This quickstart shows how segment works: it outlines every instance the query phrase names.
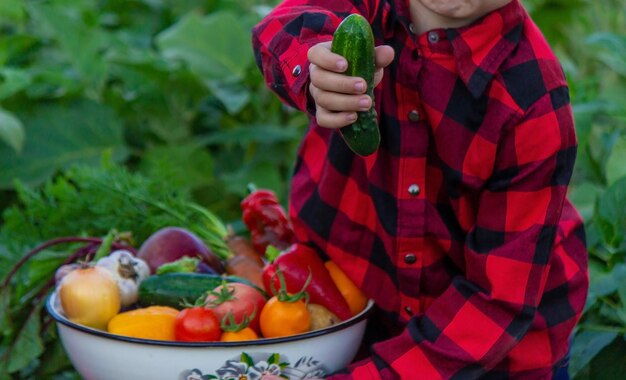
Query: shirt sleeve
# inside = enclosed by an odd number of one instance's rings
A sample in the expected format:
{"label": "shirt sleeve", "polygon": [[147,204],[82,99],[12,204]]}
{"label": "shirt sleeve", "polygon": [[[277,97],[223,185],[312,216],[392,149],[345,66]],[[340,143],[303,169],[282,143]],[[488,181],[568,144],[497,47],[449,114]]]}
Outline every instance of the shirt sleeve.
{"label": "shirt sleeve", "polygon": [[307,87],[309,75],[309,63],[307,57],[309,48],[318,43],[332,40],[332,35],[343,18],[352,13],[358,13],[371,21],[377,4],[380,0],[359,1],[306,0],[286,0],[275,8],[257,25],[253,28],[252,37],[252,42],[257,64],[262,72],[268,87],[274,91],[284,103],[310,114],[315,114],[313,104],[309,100]]}
{"label": "shirt sleeve", "polygon": [[364,361],[354,364],[341,374],[329,377],[334,380],[343,379],[396,379],[418,377],[425,379],[477,379],[500,363],[525,335],[534,319],[543,293],[549,271],[552,248],[574,164],[576,152],[576,141],[567,89],[564,85],[547,93],[501,134],[494,172],[480,196],[476,222],[468,234],[464,248],[465,274],[454,277],[450,286],[425,312],[412,318],[400,335],[372,346],[372,356]]}

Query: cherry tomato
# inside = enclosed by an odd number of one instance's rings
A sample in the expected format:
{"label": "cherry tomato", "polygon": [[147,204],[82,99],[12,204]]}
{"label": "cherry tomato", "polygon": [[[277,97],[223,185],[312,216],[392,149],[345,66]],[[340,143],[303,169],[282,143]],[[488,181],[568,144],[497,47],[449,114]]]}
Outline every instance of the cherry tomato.
{"label": "cherry tomato", "polygon": [[240,325],[245,318],[254,316],[249,326],[257,332],[259,332],[259,319],[260,313],[266,301],[265,296],[257,289],[249,285],[241,283],[226,283],[219,286],[209,293],[206,299],[206,307],[212,310],[221,322],[229,312],[233,314],[236,323]]}
{"label": "cherry tomato", "polygon": [[176,318],[174,327],[176,340],[181,341],[193,342],[206,341],[218,341],[222,333],[219,320],[212,310],[201,307],[193,307],[191,308],[183,309]]}
{"label": "cherry tomato", "polygon": [[311,317],[304,300],[302,299],[295,301],[281,301],[275,296],[266,302],[261,312],[260,319],[260,325],[261,331],[264,337],[268,338],[288,336],[303,333],[309,331],[311,326]]}
{"label": "cherry tomato", "polygon": [[223,333],[220,340],[224,342],[245,341],[251,340],[255,340],[259,338],[257,333],[250,327],[246,327],[238,331],[234,331],[230,332],[227,331]]}

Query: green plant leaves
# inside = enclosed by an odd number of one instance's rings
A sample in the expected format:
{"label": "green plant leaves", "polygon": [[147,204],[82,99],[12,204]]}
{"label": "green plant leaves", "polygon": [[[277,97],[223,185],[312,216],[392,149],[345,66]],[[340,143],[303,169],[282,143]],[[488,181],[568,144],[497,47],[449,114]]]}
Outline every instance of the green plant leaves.
{"label": "green plant leaves", "polygon": [[203,17],[196,13],[191,13],[156,37],[156,43],[164,57],[171,60],[179,60],[187,64],[191,71],[200,78],[203,83],[208,86],[232,113],[239,111],[248,100],[249,96],[248,90],[242,86],[237,86],[237,82],[242,80],[246,70],[253,60],[249,32],[243,26],[239,17],[230,12],[222,11]]}
{"label": "green plant leaves", "polygon": [[188,64],[192,71],[204,80],[227,79],[241,79],[252,58],[252,53],[249,38],[249,33],[241,25],[238,17],[229,12],[218,12],[202,17],[196,13],[190,13],[180,21],[161,33],[156,38],[157,45],[167,59],[181,60]]}
{"label": "green plant leaves", "polygon": [[281,128],[277,126],[269,125],[252,124],[234,129],[229,129],[218,131],[206,136],[200,137],[201,142],[208,145],[222,145],[227,144],[247,145],[254,143],[268,144],[288,141],[292,140],[300,135],[300,131],[294,128],[291,129]]}
{"label": "green plant leaves", "polygon": [[16,69],[7,67],[3,68],[0,68],[0,100],[7,98],[13,95],[23,89],[27,87],[31,82],[31,76],[29,72],[24,70]]}
{"label": "green plant leaves", "polygon": [[608,188],[600,199],[598,205],[595,220],[600,223],[601,230],[604,240],[609,247],[618,248],[622,242],[624,242],[626,227],[626,177],[623,177],[614,183]]}
{"label": "green plant leaves", "polygon": [[582,182],[584,183],[572,185],[571,189],[568,195],[569,198],[574,204],[584,220],[590,220],[593,216],[598,197],[601,196],[603,189],[599,186],[590,182]]}
{"label": "green plant leaves", "polygon": [[111,110],[104,106],[87,101],[72,103],[57,103],[41,106],[21,115],[28,138],[20,154],[7,147],[0,146],[0,180],[0,189],[12,188],[12,183],[16,178],[28,184],[38,184],[48,178],[57,170],[78,162],[98,164],[104,152],[110,152],[113,158],[118,161],[126,158],[127,152],[122,135],[121,124]]}
{"label": "green plant leaves", "polygon": [[17,22],[21,22],[25,17],[25,13],[22,1],[20,0],[2,0],[0,3],[0,20],[9,20]]}
{"label": "green plant leaves", "polygon": [[24,132],[24,128],[20,120],[16,116],[9,112],[0,108],[0,142],[4,142],[9,146],[17,153],[21,152],[24,142],[25,137]]}
{"label": "green plant leaves", "polygon": [[605,297],[614,293],[617,289],[617,284],[611,272],[607,272],[596,263],[592,261],[589,266],[590,280],[590,284],[588,294],[588,300],[587,304],[590,306],[594,304],[598,297]]}
{"label": "green plant leaves", "polygon": [[[106,74],[107,64],[103,57],[102,52],[106,45],[106,34],[102,33],[95,22],[95,18],[92,10],[85,8],[76,13],[76,8],[68,7],[64,1],[55,1],[51,2],[36,2],[29,5],[29,12],[41,26],[47,28],[47,32],[59,43],[66,62],[74,66],[83,81],[96,91],[100,90]],[[81,5],[88,4],[83,1]]]}
{"label": "green plant leaves", "polygon": [[606,164],[606,171],[607,183],[611,185],[618,181],[621,177],[626,177],[626,137],[618,140],[612,149]]}
{"label": "green plant leaves", "polygon": [[10,351],[8,357],[9,362],[7,370],[11,373],[15,372],[27,366],[32,361],[43,353],[44,347],[42,340],[39,334],[41,324],[40,319],[41,305],[33,308],[13,343]]}
{"label": "green plant leaves", "polygon": [[169,187],[179,189],[186,189],[193,190],[209,184],[214,180],[213,173],[214,166],[213,159],[209,153],[197,144],[186,143],[174,146],[159,146],[151,148],[146,152],[145,159],[141,169],[150,177],[160,177],[167,181]]}
{"label": "green plant leaves", "polygon": [[[595,355],[589,366],[589,371],[588,376],[575,379],[578,380],[596,379],[603,380],[623,379],[626,375],[626,362],[624,354],[626,351],[626,340],[622,337],[617,337],[608,345]],[[585,373],[581,370],[581,374]]]}
{"label": "green plant leaves", "polygon": [[592,47],[592,48],[597,50],[597,56],[600,61],[622,76],[626,76],[626,67],[623,62],[626,62],[626,36],[611,33],[599,32],[591,35],[584,41]]}
{"label": "green plant leaves", "polygon": [[620,263],[613,268],[613,276],[617,284],[617,292],[619,297],[622,301],[621,308],[616,312],[621,320],[622,324],[626,325],[626,264]]}
{"label": "green plant leaves", "polygon": [[618,335],[616,332],[608,332],[586,331],[576,335],[572,345],[569,372],[572,377],[576,376],[593,358],[596,355],[604,348],[610,344]]}
{"label": "green plant leaves", "polygon": [[217,80],[209,80],[204,84],[210,88],[212,92],[225,106],[229,114],[235,114],[242,110],[243,108],[250,100],[251,95],[249,89],[239,82],[232,82]]}

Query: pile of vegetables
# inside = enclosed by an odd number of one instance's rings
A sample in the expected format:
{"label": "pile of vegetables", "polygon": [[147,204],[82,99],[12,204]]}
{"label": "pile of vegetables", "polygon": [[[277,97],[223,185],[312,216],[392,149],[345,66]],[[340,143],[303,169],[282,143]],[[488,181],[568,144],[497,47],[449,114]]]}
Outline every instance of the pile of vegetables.
{"label": "pile of vegetables", "polygon": [[223,341],[239,341],[289,336],[327,327],[353,316],[365,307],[367,299],[332,261],[324,263],[310,247],[294,244],[279,253],[275,260],[260,267],[262,283],[255,285],[256,273],[250,277],[247,271],[238,272],[239,276],[225,273],[225,267],[232,265],[227,261],[225,265],[192,233],[180,227],[168,227],[156,232],[146,240],[135,255],[128,250],[115,250],[108,255],[88,263],[64,265],[57,272],[57,291],[62,313],[73,322],[119,335],[137,338],[190,342]]}
{"label": "pile of vegetables", "polygon": [[158,229],[144,239],[139,248],[134,246],[131,234],[112,230],[103,238],[73,236],[49,240],[25,255],[5,278],[2,287],[9,287],[16,273],[34,256],[45,249],[66,244],[82,244],[64,260],[48,283],[38,291],[43,298],[55,284],[59,303],[57,307],[69,320],[82,325],[124,336],[147,339],[185,341],[237,341],[288,336],[323,328],[350,318],[365,308],[367,298],[335,263],[323,261],[312,248],[295,243],[293,231],[285,212],[272,191],[251,189],[251,193],[241,202],[244,223],[250,236],[238,235],[213,214],[197,205],[189,205],[192,210],[204,217],[203,229],[193,231],[180,225],[170,225]]}

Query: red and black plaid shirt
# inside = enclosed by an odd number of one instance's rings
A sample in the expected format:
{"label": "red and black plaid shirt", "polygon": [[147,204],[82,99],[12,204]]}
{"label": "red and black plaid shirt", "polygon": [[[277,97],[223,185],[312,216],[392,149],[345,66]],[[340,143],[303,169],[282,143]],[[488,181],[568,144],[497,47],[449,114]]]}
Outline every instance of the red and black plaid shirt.
{"label": "red and black plaid shirt", "polygon": [[[290,196],[290,212],[300,240],[310,243],[335,260],[400,329],[398,333],[373,345],[370,357],[356,363],[334,378],[379,379],[450,379],[498,378],[549,379],[568,349],[568,339],[582,311],[588,286],[587,259],[582,221],[565,196],[576,156],[576,141],[567,85],[561,68],[543,36],[517,0],[463,28],[433,30],[421,35],[413,35],[407,0],[338,1],[332,0],[285,0],[252,31],[256,58],[270,87],[287,103],[311,114],[311,124],[299,150]],[[337,131],[317,126],[308,92],[307,50],[314,44],[329,40],[341,20],[350,13],[360,13],[371,22],[377,43],[394,47],[396,56],[374,94],[382,140],[379,151],[365,158],[353,155]]]}

